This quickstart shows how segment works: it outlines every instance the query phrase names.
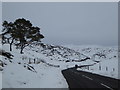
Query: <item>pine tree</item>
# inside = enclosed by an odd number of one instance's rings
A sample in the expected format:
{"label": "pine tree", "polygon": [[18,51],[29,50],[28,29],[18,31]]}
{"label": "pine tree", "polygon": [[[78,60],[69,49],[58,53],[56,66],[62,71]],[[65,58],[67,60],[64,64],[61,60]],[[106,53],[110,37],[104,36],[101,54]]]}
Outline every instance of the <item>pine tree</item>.
{"label": "pine tree", "polygon": [[40,33],[40,29],[41,28],[32,26],[31,22],[29,20],[25,20],[23,17],[22,19],[18,19],[14,22],[14,26],[15,24],[17,29],[16,30],[17,32],[15,38],[16,36],[16,40],[17,40],[20,42],[16,45],[20,46],[21,50],[20,53],[22,54],[23,53],[23,49],[30,44],[32,44],[34,42],[40,42],[42,38],[43,38],[45,37],[41,34]]}
{"label": "pine tree", "polygon": [[44,37],[40,32],[40,28],[38,27],[34,27],[29,20],[27,20],[23,18],[21,19],[14,20],[16,21],[13,23],[10,22],[9,24],[7,21],[4,21],[3,26],[4,27],[3,31],[6,31],[2,34],[5,38],[5,35],[9,34],[11,39],[10,46],[10,50],[12,50],[11,45],[12,47],[13,42],[17,47],[20,47],[21,51],[20,50],[21,55],[23,53],[23,49],[27,46],[33,43],[34,42],[41,42],[41,39],[45,38]]}

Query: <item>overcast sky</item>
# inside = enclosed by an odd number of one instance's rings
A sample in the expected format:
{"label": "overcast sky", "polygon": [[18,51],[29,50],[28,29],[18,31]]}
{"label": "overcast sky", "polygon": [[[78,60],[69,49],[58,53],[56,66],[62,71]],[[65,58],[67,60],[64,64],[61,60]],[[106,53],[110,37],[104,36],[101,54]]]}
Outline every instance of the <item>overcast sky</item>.
{"label": "overcast sky", "polygon": [[40,2],[32,3],[28,2],[24,3],[12,3],[6,2],[8,3],[3,3],[2,9],[3,21],[5,20],[10,21],[15,21],[15,19],[22,18],[29,19],[35,27],[36,26],[37,26],[41,28],[41,32],[45,37],[42,41],[49,44],[64,45],[68,44],[83,45],[101,45],[110,46],[117,45],[118,41],[118,8],[117,3],[91,3],[93,2],[87,3],[81,3],[83,2],[75,3],[55,3],[49,2],[51,3],[44,3]]}

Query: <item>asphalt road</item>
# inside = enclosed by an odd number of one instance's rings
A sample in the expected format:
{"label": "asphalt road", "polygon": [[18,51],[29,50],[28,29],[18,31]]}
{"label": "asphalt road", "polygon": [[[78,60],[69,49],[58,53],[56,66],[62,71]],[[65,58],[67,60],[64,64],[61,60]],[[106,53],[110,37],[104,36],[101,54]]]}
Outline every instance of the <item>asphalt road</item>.
{"label": "asphalt road", "polygon": [[67,69],[62,71],[62,73],[68,83],[70,89],[75,88],[98,88],[96,89],[101,88],[103,88],[109,90],[118,90],[119,86],[118,88],[118,84],[120,84],[120,80],[115,79],[99,75],[86,72],[82,71],[78,71],[74,68],[70,68],[72,69]]}

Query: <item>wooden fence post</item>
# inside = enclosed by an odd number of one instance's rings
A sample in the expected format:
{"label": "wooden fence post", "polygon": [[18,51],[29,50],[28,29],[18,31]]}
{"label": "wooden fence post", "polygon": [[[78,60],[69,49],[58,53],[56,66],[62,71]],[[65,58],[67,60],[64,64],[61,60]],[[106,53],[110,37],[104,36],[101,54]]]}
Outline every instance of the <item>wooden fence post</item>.
{"label": "wooden fence post", "polygon": [[106,71],[108,71],[108,67],[106,67]]}

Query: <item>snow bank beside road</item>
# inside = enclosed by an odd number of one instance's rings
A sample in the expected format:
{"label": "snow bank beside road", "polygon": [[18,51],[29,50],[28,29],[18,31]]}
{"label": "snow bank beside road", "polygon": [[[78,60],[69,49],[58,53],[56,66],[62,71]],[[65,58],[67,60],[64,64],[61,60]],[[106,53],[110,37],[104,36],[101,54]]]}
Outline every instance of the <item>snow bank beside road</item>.
{"label": "snow bank beside road", "polygon": [[[13,51],[11,52],[9,51],[9,47],[8,45],[4,45],[3,48],[5,51],[9,52],[14,56],[12,60],[11,58],[12,62],[9,62],[9,60],[5,60],[5,57],[2,58],[2,62],[3,61],[8,64],[4,67],[2,68],[4,69],[3,72],[3,88],[68,88],[68,85],[61,72],[61,70],[60,68],[47,65],[47,64],[40,61],[40,63],[38,64],[35,63],[29,64],[30,66],[34,67],[34,68],[37,73],[33,72],[29,70],[25,67],[29,62],[29,61],[33,62],[35,58],[36,62],[37,62],[37,58],[38,59],[44,60],[43,61],[48,63],[50,60],[49,58],[42,54],[37,52],[35,52],[31,50],[24,50],[24,54],[20,54],[19,51],[19,49],[16,49],[15,46],[11,46],[13,47]],[[54,63],[54,59],[51,63],[51,64],[56,65],[56,63]],[[58,63],[57,60],[56,62]]]}
{"label": "snow bank beside road", "polygon": [[3,75],[3,88],[68,88],[68,86],[66,80],[65,80],[60,72],[60,70],[56,68],[53,68],[47,67],[41,64],[39,65],[35,65],[34,68],[36,69],[37,73],[32,72],[25,69],[22,65],[16,64],[10,64],[4,68]]}
{"label": "snow bank beside road", "polygon": [[104,61],[103,59],[103,61],[92,66],[86,67],[88,68],[82,68],[84,69],[80,68],[76,69],[79,70],[80,70],[93,73],[105,76],[114,78],[119,79],[120,79],[118,76],[118,72],[119,74],[118,69],[118,64],[117,60],[106,60]]}

